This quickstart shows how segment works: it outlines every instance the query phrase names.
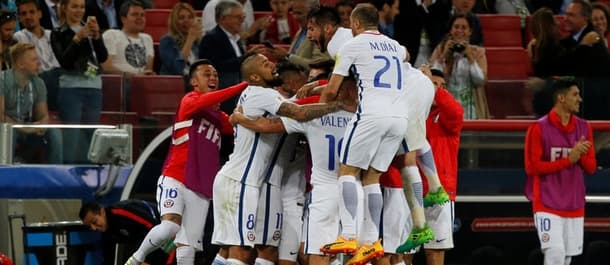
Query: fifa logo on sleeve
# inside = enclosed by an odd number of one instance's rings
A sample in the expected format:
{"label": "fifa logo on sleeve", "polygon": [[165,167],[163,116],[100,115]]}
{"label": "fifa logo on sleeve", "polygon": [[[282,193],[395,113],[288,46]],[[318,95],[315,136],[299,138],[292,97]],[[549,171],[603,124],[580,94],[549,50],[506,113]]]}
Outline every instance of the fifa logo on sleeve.
{"label": "fifa logo on sleeve", "polygon": [[551,162],[555,161],[559,159],[566,158],[568,157],[571,150],[571,148],[563,147],[551,147],[550,154],[550,160]]}

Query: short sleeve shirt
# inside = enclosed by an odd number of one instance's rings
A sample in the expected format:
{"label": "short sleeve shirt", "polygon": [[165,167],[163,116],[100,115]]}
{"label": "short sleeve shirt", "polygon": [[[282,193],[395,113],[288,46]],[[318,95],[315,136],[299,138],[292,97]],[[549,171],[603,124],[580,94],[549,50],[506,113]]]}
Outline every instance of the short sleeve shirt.
{"label": "short sleeve shirt", "polygon": [[112,58],[113,65],[122,72],[135,73],[140,73],[145,69],[148,57],[153,57],[154,53],[153,42],[151,36],[145,33],[140,33],[138,38],[129,37],[127,34],[120,30],[110,29],[103,33],[103,40],[109,54]]}
{"label": "short sleeve shirt", "polygon": [[38,103],[43,103],[47,101],[47,91],[44,82],[38,77],[33,77],[27,85],[23,88],[18,87],[15,81],[13,70],[9,69],[0,73],[0,96],[4,96],[5,115],[18,122],[32,122],[34,115],[34,106]]}

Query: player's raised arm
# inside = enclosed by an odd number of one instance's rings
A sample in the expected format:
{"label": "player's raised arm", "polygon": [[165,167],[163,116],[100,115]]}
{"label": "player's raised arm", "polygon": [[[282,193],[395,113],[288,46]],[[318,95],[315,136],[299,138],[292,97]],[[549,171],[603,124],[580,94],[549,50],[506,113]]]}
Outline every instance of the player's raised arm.
{"label": "player's raised arm", "polygon": [[253,131],[261,133],[281,133],[286,132],[282,122],[280,118],[270,118],[260,117],[256,119],[252,119],[248,117],[241,112],[235,111],[230,117],[230,121],[235,124],[239,124],[244,127]]}
{"label": "player's raised arm", "polygon": [[326,87],[321,93],[321,97],[320,102],[329,102],[335,100],[342,82],[343,82],[344,76],[337,74],[332,73],[330,80]]}

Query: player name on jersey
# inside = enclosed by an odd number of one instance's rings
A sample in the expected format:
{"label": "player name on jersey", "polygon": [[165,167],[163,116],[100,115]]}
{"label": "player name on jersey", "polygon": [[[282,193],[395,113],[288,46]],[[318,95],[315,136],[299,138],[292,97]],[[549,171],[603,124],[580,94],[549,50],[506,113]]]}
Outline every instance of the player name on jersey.
{"label": "player name on jersey", "polygon": [[370,50],[375,51],[381,51],[388,52],[386,51],[394,52],[398,52],[398,49],[396,45],[388,42],[369,42],[369,44]]}
{"label": "player name on jersey", "polygon": [[325,116],[320,117],[320,121],[322,126],[331,127],[343,128],[347,126],[351,118],[340,116],[327,115]]}

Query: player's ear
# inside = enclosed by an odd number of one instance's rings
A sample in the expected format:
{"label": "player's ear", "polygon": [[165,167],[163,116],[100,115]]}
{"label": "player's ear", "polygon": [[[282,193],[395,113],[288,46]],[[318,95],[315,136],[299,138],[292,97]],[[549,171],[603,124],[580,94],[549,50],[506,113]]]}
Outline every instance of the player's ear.
{"label": "player's ear", "polygon": [[199,86],[198,85],[194,78],[191,78],[189,84],[190,82],[191,87],[195,88],[195,87]]}

